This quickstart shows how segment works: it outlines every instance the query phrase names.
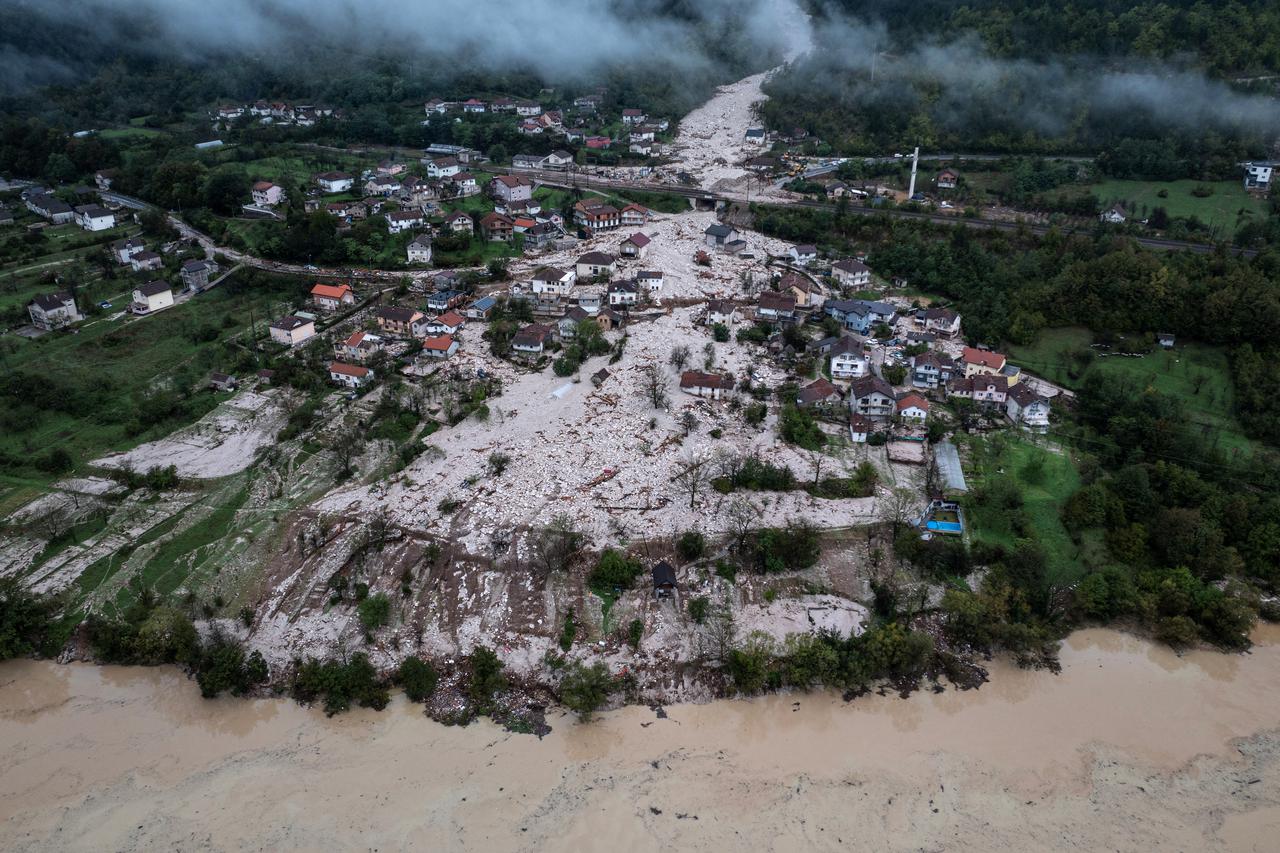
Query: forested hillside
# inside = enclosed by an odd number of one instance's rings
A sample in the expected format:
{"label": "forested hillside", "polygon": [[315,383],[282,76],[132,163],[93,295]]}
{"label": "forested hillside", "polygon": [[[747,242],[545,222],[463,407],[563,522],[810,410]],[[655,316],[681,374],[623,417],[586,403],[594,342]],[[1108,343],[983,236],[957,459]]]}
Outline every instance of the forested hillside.
{"label": "forested hillside", "polygon": [[1061,5],[1029,0],[995,0],[968,4],[938,0],[915,4],[842,0],[815,11],[822,48],[771,81],[764,117],[776,129],[804,128],[840,153],[880,153],[917,144],[932,150],[1096,154],[1109,175],[1137,178],[1234,177],[1238,160],[1267,155],[1280,133],[1280,114],[1272,80],[1243,79],[1267,74],[1280,67],[1280,9],[1274,3],[1124,3],[1096,0]]}

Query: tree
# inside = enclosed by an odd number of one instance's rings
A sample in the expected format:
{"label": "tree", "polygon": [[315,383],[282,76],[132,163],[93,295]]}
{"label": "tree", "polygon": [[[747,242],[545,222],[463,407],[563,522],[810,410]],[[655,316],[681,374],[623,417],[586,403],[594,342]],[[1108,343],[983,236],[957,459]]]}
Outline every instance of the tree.
{"label": "tree", "polygon": [[596,662],[589,667],[576,660],[566,667],[560,683],[560,699],[566,706],[577,712],[581,721],[586,722],[591,716],[607,699],[614,686],[607,666],[602,662]]}
{"label": "tree", "polygon": [[45,641],[54,622],[59,604],[55,598],[38,595],[25,588],[13,577],[0,578],[0,660],[29,655],[40,649]]}
{"label": "tree", "polygon": [[684,432],[686,438],[698,427],[698,419],[691,409],[685,409],[681,414],[679,418],[679,422]]}
{"label": "tree", "polygon": [[366,631],[373,631],[388,624],[390,616],[390,602],[385,593],[378,593],[360,602],[358,609],[359,620]]}
{"label": "tree", "polygon": [[691,529],[684,532],[676,542],[676,550],[685,561],[698,560],[706,551],[706,539],[700,531]]}
{"label": "tree", "polygon": [[744,549],[752,531],[760,519],[760,509],[746,497],[738,496],[730,503],[726,511],[727,519],[727,526],[733,542],[735,551],[740,552]]}
{"label": "tree", "polygon": [[678,344],[671,349],[669,360],[671,365],[678,371],[682,371],[688,363],[691,356],[691,351],[689,346],[684,344]]}
{"label": "tree", "polygon": [[669,399],[667,388],[667,380],[661,368],[657,364],[649,363],[641,367],[641,391],[643,395],[654,409],[663,409],[668,405]]}
{"label": "tree", "polygon": [[727,600],[722,600],[710,609],[698,635],[700,653],[709,656],[723,664],[727,661],[734,647],[736,636],[736,623],[731,606]]}
{"label": "tree", "polygon": [[916,495],[911,489],[899,486],[890,490],[888,494],[877,501],[876,508],[877,514],[881,521],[891,525],[893,540],[895,544],[901,528],[909,519],[913,510],[918,502]]}
{"label": "tree", "polygon": [[690,502],[690,509],[694,508],[697,497],[712,477],[713,471],[710,463],[711,457],[696,453],[689,453],[683,458],[681,470],[673,477],[673,481],[680,483],[689,494]]}
{"label": "tree", "polygon": [[363,451],[363,440],[355,430],[344,430],[335,438],[330,447],[334,454],[339,466],[339,479],[346,479],[354,473],[354,463]]}
{"label": "tree", "polygon": [[477,712],[483,714],[491,709],[494,694],[506,686],[506,680],[503,672],[504,666],[493,650],[483,646],[477,646],[472,655],[470,662],[471,676],[468,688],[468,694]]}
{"label": "tree", "polygon": [[248,197],[248,181],[244,173],[238,168],[226,168],[215,171],[206,178],[202,192],[203,203],[217,213],[230,216],[239,213],[242,205]]}
{"label": "tree", "polygon": [[403,660],[397,671],[397,681],[403,689],[407,698],[411,701],[418,702],[424,702],[434,691],[439,677],[431,665],[417,657],[410,657]]}
{"label": "tree", "polygon": [[540,530],[534,542],[534,560],[546,574],[567,571],[586,544],[586,536],[577,526],[571,516],[561,514],[553,518],[551,522]]}

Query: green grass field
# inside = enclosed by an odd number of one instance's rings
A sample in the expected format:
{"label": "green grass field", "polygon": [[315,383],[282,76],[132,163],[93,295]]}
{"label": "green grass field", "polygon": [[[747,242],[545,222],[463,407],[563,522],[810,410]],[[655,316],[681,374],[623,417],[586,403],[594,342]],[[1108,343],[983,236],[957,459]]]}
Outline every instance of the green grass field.
{"label": "green grass field", "polygon": [[1086,328],[1071,327],[1045,330],[1033,346],[1011,348],[1008,355],[1014,363],[1068,388],[1078,388],[1088,371],[1098,371],[1127,376],[1142,389],[1148,387],[1181,400],[1191,420],[1211,443],[1215,442],[1229,453],[1249,454],[1257,447],[1244,433],[1233,412],[1234,396],[1227,357],[1223,348],[1190,342],[1179,342],[1173,350],[1158,349],[1141,357],[1108,356],[1095,358],[1082,373],[1068,353],[1087,349],[1094,338]]}
{"label": "green grass field", "polygon": [[[1187,180],[1164,182],[1152,182],[1108,180],[1088,188],[1097,195],[1105,209],[1118,202],[1123,203],[1136,218],[1145,219],[1155,207],[1163,207],[1171,217],[1196,217],[1207,224],[1223,229],[1229,235],[1251,218],[1264,218],[1267,214],[1266,202],[1246,193],[1240,181],[1202,182]],[[1199,186],[1212,188],[1212,194],[1203,198],[1193,195],[1192,190]],[[1159,195],[1160,191],[1167,192],[1166,198]]]}
{"label": "green grass field", "polygon": [[[1048,577],[1053,584],[1074,583],[1088,568],[1086,556],[1072,540],[1059,517],[1064,502],[1080,487],[1079,473],[1067,452],[1050,443],[1036,444],[1021,436],[1004,434],[983,438],[963,438],[969,450],[965,472],[971,491],[977,491],[994,479],[1013,480],[1022,496],[1023,509],[1032,537],[1045,548]],[[975,540],[1012,547],[1018,538],[1013,526],[1011,513],[1002,508],[980,506],[972,501],[966,510],[971,535]]]}

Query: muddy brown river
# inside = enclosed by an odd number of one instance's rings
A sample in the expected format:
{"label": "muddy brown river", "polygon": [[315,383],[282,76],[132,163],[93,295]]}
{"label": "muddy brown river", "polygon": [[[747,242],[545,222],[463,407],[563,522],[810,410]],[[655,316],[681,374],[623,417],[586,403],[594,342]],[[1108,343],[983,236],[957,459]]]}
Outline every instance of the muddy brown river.
{"label": "muddy brown river", "polygon": [[22,850],[653,850],[1050,850],[1275,851],[1280,844],[1280,631],[1263,627],[1253,653],[1237,657],[1199,651],[1182,657],[1138,639],[1104,629],[1078,632],[1063,647],[1061,676],[994,665],[991,682],[978,691],[861,698],[848,704],[825,692],[668,708],[665,720],[646,708],[626,708],[584,725],[557,715],[546,739],[508,734],[489,724],[450,729],[425,719],[419,709],[399,699],[383,712],[358,711],[332,719],[284,700],[201,700],[195,685],[176,670],[10,662],[0,665],[0,850]]}

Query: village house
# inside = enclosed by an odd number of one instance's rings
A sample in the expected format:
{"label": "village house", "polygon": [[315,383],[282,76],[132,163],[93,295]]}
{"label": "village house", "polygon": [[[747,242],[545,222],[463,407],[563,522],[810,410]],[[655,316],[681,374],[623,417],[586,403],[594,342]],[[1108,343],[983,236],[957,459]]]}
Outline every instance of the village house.
{"label": "village house", "polygon": [[426,224],[425,215],[419,210],[400,210],[386,214],[387,229],[390,234],[398,234],[410,230],[421,228]]}
{"label": "village house", "polygon": [[464,317],[455,311],[450,310],[427,322],[424,327],[425,333],[429,335],[452,335],[457,333],[465,323]]}
{"label": "village house", "polygon": [[629,153],[648,157],[652,155],[653,151],[654,145],[651,141],[630,141],[628,149]]}
{"label": "village house", "polygon": [[469,172],[460,172],[457,174],[443,179],[445,183],[448,187],[452,187],[455,197],[466,197],[478,194],[480,191],[477,180],[473,174]]}
{"label": "village house", "polygon": [[610,277],[616,270],[617,259],[612,255],[597,251],[593,251],[584,254],[577,259],[576,266],[576,274],[579,279],[593,279],[597,277]]}
{"label": "village house", "polygon": [[474,229],[474,221],[470,215],[462,211],[456,211],[445,218],[443,225],[444,229],[452,233],[473,233]]}
{"label": "village house", "polygon": [[564,169],[574,162],[574,157],[572,153],[563,149],[559,149],[546,156],[542,165],[548,168],[555,169]]}
{"label": "village house", "polygon": [[142,251],[133,255],[130,261],[131,270],[136,273],[141,272],[157,270],[163,268],[163,259],[161,255],[155,252],[149,251]]}
{"label": "village house", "polygon": [[336,361],[329,364],[329,375],[332,382],[341,386],[349,388],[359,388],[374,380],[374,374],[372,370],[366,367]]}
{"label": "village house", "polygon": [[737,230],[731,226],[721,223],[715,223],[705,229],[704,234],[704,242],[707,246],[719,249],[723,249],[728,244],[740,240]]}
{"label": "village house", "polygon": [[458,306],[465,300],[465,294],[458,290],[446,289],[430,294],[427,299],[427,308],[438,313],[442,313]]}
{"label": "village house", "polygon": [[258,181],[252,186],[251,193],[253,203],[260,207],[272,207],[285,201],[285,193],[283,188],[268,181]]}
{"label": "village house", "polygon": [[946,386],[947,396],[972,400],[985,408],[1004,407],[1007,399],[1009,384],[1006,377],[981,374],[967,377],[954,377]]}
{"label": "village house", "polygon": [[795,296],[797,308],[814,309],[820,309],[826,297],[821,287],[805,276],[795,272],[788,271],[782,275],[779,285],[779,291]]}
{"label": "village house", "polygon": [[376,168],[377,174],[384,176],[394,176],[402,174],[406,171],[407,167],[405,163],[397,161],[385,160],[379,163]]}
{"label": "village house", "polygon": [[440,192],[439,185],[419,176],[407,176],[401,182],[398,190],[400,199],[404,203],[418,206],[422,206],[439,198]]}
{"label": "village house", "polygon": [[801,408],[808,408],[827,409],[837,407],[842,401],[842,396],[839,388],[825,378],[819,378],[799,389],[796,398],[796,405]]}
{"label": "village house", "polygon": [[1018,383],[1008,391],[1005,403],[1005,412],[1012,422],[1023,425],[1034,430],[1043,430],[1048,428],[1050,421],[1050,413],[1051,407],[1049,401],[1029,388],[1025,383]]}
{"label": "village house", "polygon": [[842,286],[863,289],[869,287],[871,282],[871,271],[867,265],[857,259],[843,259],[832,265],[832,275]]}
{"label": "village house", "polygon": [[622,120],[625,125],[636,125],[645,123],[647,120],[647,116],[642,110],[638,109],[629,108],[622,111]]}
{"label": "village house", "polygon": [[957,173],[950,169],[945,169],[938,174],[936,180],[936,185],[939,190],[952,190],[956,188],[958,184],[959,177]]}
{"label": "village house", "polygon": [[1268,191],[1272,182],[1273,174],[1276,163],[1268,162],[1247,162],[1243,164],[1244,170],[1244,189],[1264,192]]}
{"label": "village house", "polygon": [[111,244],[111,253],[118,263],[122,265],[131,263],[132,257],[136,254],[145,251],[145,242],[138,236],[116,241]]}
{"label": "village house", "polygon": [[655,295],[661,291],[664,285],[664,273],[659,270],[643,270],[636,273],[636,280],[637,284],[651,295]]}
{"label": "village house", "polygon": [[885,380],[875,375],[868,375],[852,381],[849,391],[849,406],[852,413],[874,418],[888,418],[895,413],[897,401],[892,386]]}
{"label": "village house", "polygon": [[817,247],[809,244],[799,244],[791,247],[788,252],[789,256],[796,265],[805,266],[817,259]]}
{"label": "village house", "polygon": [[113,168],[106,170],[100,170],[96,172],[94,178],[96,187],[101,191],[109,191],[116,177],[116,172]]}
{"label": "village house", "polygon": [[753,146],[764,146],[766,139],[766,134],[764,128],[755,127],[747,129],[744,135],[744,143]]}
{"label": "village house", "polygon": [[175,303],[171,287],[167,282],[156,280],[139,286],[133,292],[130,310],[134,315],[144,316],[169,307]]}
{"label": "village house", "polygon": [[862,344],[852,337],[845,335],[840,338],[830,351],[830,372],[833,379],[844,380],[851,380],[858,379],[868,374],[870,369],[870,363]]}
{"label": "village house", "polygon": [[647,222],[650,215],[649,209],[637,204],[631,203],[623,207],[620,213],[620,222],[623,227],[641,227]]}
{"label": "village house", "polygon": [[536,294],[553,294],[563,296],[569,295],[573,288],[577,275],[575,271],[565,271],[555,267],[541,267],[535,271],[531,279],[531,291]]}
{"label": "village house", "polygon": [[71,206],[47,193],[42,191],[36,191],[28,192],[24,191],[23,195],[24,203],[28,210],[48,220],[53,224],[62,224],[73,221],[76,215]]}
{"label": "village house", "polygon": [[414,309],[398,306],[380,306],[375,311],[375,318],[378,325],[385,333],[406,336],[415,335],[415,326],[422,324],[426,316],[421,312]]}
{"label": "village house", "polygon": [[577,306],[593,316],[602,310],[605,305],[606,299],[605,293],[601,288],[593,286],[577,288],[575,295]]}
{"label": "village house", "polygon": [[1117,203],[1103,212],[1100,216],[1100,220],[1105,223],[1114,224],[1122,224],[1128,220],[1128,213],[1122,204]]}
{"label": "village house", "polygon": [[[541,168],[545,165],[549,165],[548,158],[541,155],[527,154],[517,154],[512,159],[512,167],[515,169],[537,169]],[[572,162],[572,157],[570,154],[570,162]]]}
{"label": "village house", "polygon": [[685,393],[700,397],[708,397],[715,400],[723,399],[732,395],[734,388],[734,381],[732,376],[696,371],[686,371],[681,374],[680,389]]}
{"label": "village house", "polygon": [[314,178],[321,191],[327,194],[335,194],[349,191],[354,185],[354,176],[342,172],[332,171],[319,174]]}
{"label": "village house", "polygon": [[448,334],[425,338],[422,344],[422,352],[425,357],[436,359],[445,360],[453,356],[460,348],[460,343]]}
{"label": "village house", "polygon": [[209,389],[215,391],[229,392],[235,390],[238,386],[238,382],[235,376],[219,372],[212,372],[210,376]]}
{"label": "village house", "polygon": [[852,414],[849,417],[849,431],[851,443],[865,443],[874,428],[872,421],[864,415]]}
{"label": "village house", "polygon": [[385,349],[386,344],[383,338],[368,332],[361,330],[355,332],[343,341],[335,344],[334,351],[335,357],[341,360],[363,364]]}
{"label": "village house", "polygon": [[577,202],[574,206],[574,222],[581,227],[594,231],[609,230],[619,227],[621,223],[620,211],[611,205],[592,199]]}
{"label": "village house", "polygon": [[426,164],[427,173],[428,177],[439,179],[449,178],[458,175],[463,171],[463,166],[455,156],[444,156],[433,159]]}
{"label": "village house", "polygon": [[647,255],[648,251],[648,247],[651,241],[649,237],[642,233],[637,232],[629,237],[622,241],[619,252],[622,257],[631,260],[635,260],[644,259]]}
{"label": "village house", "polygon": [[47,331],[61,328],[83,320],[73,296],[68,291],[59,291],[54,293],[37,295],[28,306],[28,312],[32,323],[35,327]]}
{"label": "village house", "polygon": [[933,389],[944,387],[952,377],[955,367],[951,359],[944,355],[931,351],[911,357],[911,376],[913,385],[920,388]]}
{"label": "village house", "polygon": [[532,199],[534,186],[532,181],[526,177],[515,175],[497,175],[489,184],[489,190],[493,197],[503,202],[509,203],[519,201],[527,201]]}
{"label": "village house", "polygon": [[527,356],[541,355],[553,334],[552,329],[546,325],[534,323],[526,326],[517,331],[511,341],[511,347],[514,352]]}
{"label": "village house", "polygon": [[736,305],[730,300],[710,300],[707,304],[705,321],[709,325],[722,325],[729,326],[734,324],[736,320]]}
{"label": "village house", "polygon": [[366,196],[390,197],[401,193],[405,183],[417,178],[401,179],[393,176],[385,175],[376,175],[367,180],[364,185],[364,192]]}
{"label": "village house", "polygon": [[862,335],[866,335],[875,323],[891,323],[896,315],[896,309],[890,303],[862,300],[827,300],[823,307],[824,312],[838,320],[848,329]]}
{"label": "village house", "polygon": [[963,374],[966,378],[978,375],[1000,375],[1006,366],[1006,357],[1002,354],[993,351],[980,349],[972,347],[965,347],[962,352],[961,361],[964,367]]}
{"label": "village house", "polygon": [[406,249],[406,259],[408,264],[428,264],[432,261],[433,249],[432,238],[427,234],[419,234],[409,244]]}
{"label": "village house", "polygon": [[628,308],[639,303],[639,286],[633,281],[617,281],[610,284],[608,290],[608,301],[610,306]]}
{"label": "village house", "polygon": [[282,318],[272,323],[269,328],[270,336],[273,341],[288,346],[294,346],[304,342],[316,334],[314,320],[297,316],[291,315]]}
{"label": "village house", "polygon": [[512,219],[502,214],[491,212],[482,217],[479,224],[482,237],[489,242],[511,242],[514,234],[514,223]]}
{"label": "village house", "polygon": [[926,398],[917,392],[906,392],[896,400],[896,414],[901,421],[911,423],[923,423],[927,420],[930,404]]}
{"label": "village house", "polygon": [[925,332],[934,334],[941,338],[953,339],[959,335],[961,327],[961,318],[958,312],[947,308],[929,308],[918,311],[914,318],[915,324]]}
{"label": "village house", "polygon": [[494,296],[485,296],[474,301],[465,309],[464,314],[466,318],[478,320],[487,320],[498,302]]}
{"label": "village house", "polygon": [[92,232],[102,231],[115,227],[115,213],[97,204],[91,204],[75,208],[76,221],[82,229]]}
{"label": "village house", "polygon": [[335,311],[344,306],[353,305],[355,301],[355,297],[351,287],[345,284],[333,285],[318,283],[309,291],[313,301],[319,310],[328,311]]}
{"label": "village house", "polygon": [[202,260],[198,259],[186,261],[182,264],[179,271],[180,276],[186,288],[194,292],[202,291],[210,285],[212,275],[216,274],[219,268],[215,261],[206,259]]}
{"label": "village house", "polygon": [[556,323],[557,334],[561,341],[571,341],[577,337],[577,323],[587,320],[594,321],[594,316],[583,309],[579,305],[569,309]]}
{"label": "village house", "polygon": [[462,102],[462,108],[464,113],[469,113],[478,114],[486,112],[487,108],[486,102],[480,99],[472,98]]}
{"label": "village house", "polygon": [[759,296],[756,312],[758,319],[775,322],[788,322],[795,318],[796,297],[789,293],[779,293],[775,291],[763,291]]}
{"label": "village house", "polygon": [[559,229],[549,222],[537,222],[523,231],[525,250],[542,249],[554,242],[559,235]]}

